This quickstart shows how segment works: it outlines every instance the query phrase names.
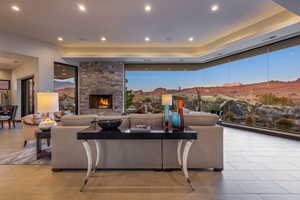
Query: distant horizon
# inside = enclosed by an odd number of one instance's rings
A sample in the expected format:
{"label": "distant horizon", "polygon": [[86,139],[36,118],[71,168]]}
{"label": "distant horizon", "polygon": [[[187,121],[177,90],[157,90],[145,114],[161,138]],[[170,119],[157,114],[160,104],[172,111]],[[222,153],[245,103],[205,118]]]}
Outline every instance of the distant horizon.
{"label": "distant horizon", "polygon": [[[294,80],[285,81],[277,80],[264,81],[264,82],[249,83],[245,84],[241,83],[226,83],[222,85],[217,85],[205,86],[201,86],[185,87],[181,87],[181,91],[183,89],[188,89],[200,87],[201,88],[218,87],[236,87],[243,85],[243,86],[248,85],[258,84],[262,83],[273,82],[283,82],[287,83],[290,82],[294,82],[298,80],[300,80],[300,77]],[[154,88],[150,90],[136,89],[129,89],[133,91],[138,91],[142,90],[144,92],[150,92],[160,88],[170,90],[179,90],[179,88],[170,88],[160,87],[156,87],[158,88]],[[231,86],[225,86],[227,85],[233,85]],[[238,84],[240,85],[237,85]]]}
{"label": "distant horizon", "polygon": [[127,87],[131,90],[136,90],[151,91],[156,88],[178,89],[179,87],[183,88],[202,87],[215,87],[231,83],[252,84],[262,82],[267,82],[272,80],[277,81],[290,81],[300,79],[300,45],[276,51],[269,53],[247,58],[240,60],[204,69],[193,71],[126,71],[126,79],[128,80]]}

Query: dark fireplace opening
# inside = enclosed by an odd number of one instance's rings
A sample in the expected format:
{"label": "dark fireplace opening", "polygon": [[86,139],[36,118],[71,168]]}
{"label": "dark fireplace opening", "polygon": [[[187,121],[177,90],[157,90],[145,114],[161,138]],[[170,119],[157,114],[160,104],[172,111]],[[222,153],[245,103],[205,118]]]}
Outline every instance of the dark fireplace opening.
{"label": "dark fireplace opening", "polygon": [[89,98],[89,104],[91,109],[112,109],[113,100],[113,96],[111,95],[90,95]]}

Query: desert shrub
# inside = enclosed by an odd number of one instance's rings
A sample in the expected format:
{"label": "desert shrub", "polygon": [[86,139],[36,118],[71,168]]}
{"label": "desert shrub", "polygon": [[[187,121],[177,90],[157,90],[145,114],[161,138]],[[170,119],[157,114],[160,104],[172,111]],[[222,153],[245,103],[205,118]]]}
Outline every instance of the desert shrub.
{"label": "desert shrub", "polygon": [[227,121],[233,121],[234,119],[234,114],[231,112],[226,112],[224,115],[224,120]]}
{"label": "desert shrub", "polygon": [[207,112],[211,112],[212,110],[219,111],[221,110],[220,105],[219,103],[213,102],[202,101],[200,105],[201,105],[201,111]]}
{"label": "desert shrub", "polygon": [[246,124],[250,126],[255,126],[256,125],[256,121],[254,117],[250,115],[248,115],[245,120]]}
{"label": "desert shrub", "polygon": [[268,105],[272,105],[289,106],[294,106],[295,104],[292,99],[291,99],[287,97],[279,97],[272,93],[267,93],[269,94],[259,95],[258,97],[258,101],[262,103],[263,104]]}
{"label": "desert shrub", "polygon": [[279,118],[281,119],[277,119],[275,122],[275,127],[279,129],[286,130],[291,130],[294,126],[295,125],[293,121],[289,119],[285,118]]}
{"label": "desert shrub", "polygon": [[132,90],[127,90],[127,87],[125,90],[125,106],[126,110],[128,108],[132,105],[133,105],[134,95]]}

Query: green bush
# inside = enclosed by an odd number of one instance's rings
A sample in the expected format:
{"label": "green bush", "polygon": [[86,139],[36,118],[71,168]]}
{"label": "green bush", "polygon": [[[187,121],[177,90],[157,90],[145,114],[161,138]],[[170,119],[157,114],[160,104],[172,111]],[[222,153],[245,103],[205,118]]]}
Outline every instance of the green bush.
{"label": "green bush", "polygon": [[294,126],[295,125],[293,121],[289,119],[285,118],[279,118],[281,119],[277,119],[275,122],[275,127],[279,129],[286,130],[291,130]]}
{"label": "green bush", "polygon": [[233,121],[234,119],[234,114],[231,112],[226,112],[224,115],[224,120],[227,121]]}
{"label": "green bush", "polygon": [[258,96],[258,101],[262,103],[263,104],[268,105],[272,105],[289,106],[294,106],[295,104],[292,99],[291,99],[287,97],[279,97],[272,93],[267,93],[269,94],[266,94]]}

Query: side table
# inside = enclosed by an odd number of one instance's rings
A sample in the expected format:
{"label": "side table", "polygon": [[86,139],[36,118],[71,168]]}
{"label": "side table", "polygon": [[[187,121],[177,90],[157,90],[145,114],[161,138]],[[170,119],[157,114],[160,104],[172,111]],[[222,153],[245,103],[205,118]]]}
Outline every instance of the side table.
{"label": "side table", "polygon": [[36,139],[36,146],[37,160],[43,157],[50,157],[51,159],[51,152],[44,150],[42,150],[41,143],[42,140],[45,139],[47,140],[47,145],[50,146],[51,133],[51,129],[49,130],[42,130],[38,129],[35,131]]}

